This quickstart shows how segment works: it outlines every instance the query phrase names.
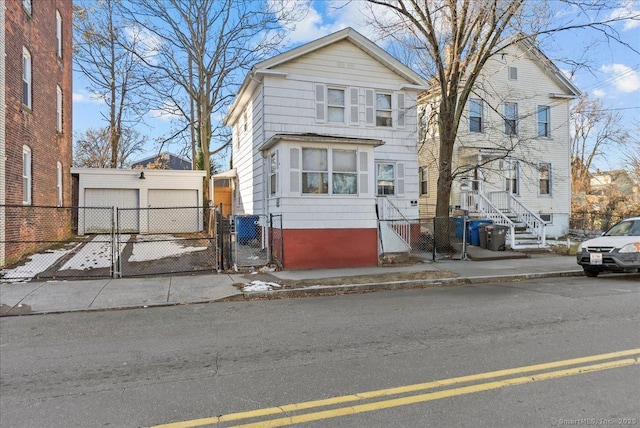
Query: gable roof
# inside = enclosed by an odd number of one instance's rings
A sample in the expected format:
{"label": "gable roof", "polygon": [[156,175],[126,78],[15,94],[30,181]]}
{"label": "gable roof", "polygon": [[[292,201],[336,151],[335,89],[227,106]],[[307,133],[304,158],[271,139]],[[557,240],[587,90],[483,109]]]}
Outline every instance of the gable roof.
{"label": "gable roof", "polygon": [[290,50],[254,65],[243,81],[237,95],[224,120],[225,125],[233,124],[239,113],[239,106],[244,105],[253,91],[262,81],[262,77],[267,74],[285,76],[286,72],[280,72],[272,69],[282,64],[296,59],[340,41],[347,40],[377,61],[404,79],[408,82],[404,88],[410,89],[423,90],[427,89],[428,83],[425,79],[385,51],[370,40],[352,28],[347,28],[323,37]]}
{"label": "gable roof", "polygon": [[[562,88],[566,91],[566,96],[577,97],[581,95],[581,91],[573,83],[537,46],[527,39],[525,39],[517,42],[517,43],[524,52],[535,59],[535,63],[540,65],[544,72],[558,84]],[[555,95],[562,96],[559,94],[552,94]]]}

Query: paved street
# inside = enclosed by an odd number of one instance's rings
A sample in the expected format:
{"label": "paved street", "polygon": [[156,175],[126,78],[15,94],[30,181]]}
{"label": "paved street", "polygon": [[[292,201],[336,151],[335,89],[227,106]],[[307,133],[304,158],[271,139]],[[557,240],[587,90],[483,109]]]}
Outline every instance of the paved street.
{"label": "paved street", "polygon": [[261,426],[287,426],[342,427],[489,426],[493,427],[591,425],[626,426],[639,424],[640,356],[640,283],[638,275],[613,275],[600,278],[566,277],[470,286],[456,286],[325,297],[221,303],[114,311],[0,318],[0,427],[141,427],[188,421],[180,426],[229,426],[257,423]]}

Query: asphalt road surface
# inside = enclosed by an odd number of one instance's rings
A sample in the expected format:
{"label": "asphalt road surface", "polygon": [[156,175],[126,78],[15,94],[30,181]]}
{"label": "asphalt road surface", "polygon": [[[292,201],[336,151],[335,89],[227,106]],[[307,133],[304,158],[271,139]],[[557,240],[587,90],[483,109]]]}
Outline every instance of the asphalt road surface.
{"label": "asphalt road surface", "polygon": [[0,427],[82,427],[219,426],[398,427],[639,426],[640,418],[640,275],[603,275],[598,278],[574,277],[471,286],[458,286],[327,297],[221,303],[116,311],[0,318]]}

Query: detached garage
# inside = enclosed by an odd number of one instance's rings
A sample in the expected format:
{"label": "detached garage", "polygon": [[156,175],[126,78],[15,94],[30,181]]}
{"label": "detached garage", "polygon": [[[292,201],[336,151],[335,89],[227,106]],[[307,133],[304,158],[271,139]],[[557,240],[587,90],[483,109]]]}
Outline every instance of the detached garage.
{"label": "detached garage", "polygon": [[[135,233],[189,233],[203,231],[203,211],[202,207],[204,171],[99,169],[95,168],[72,168],[71,172],[78,180],[77,197],[79,209],[77,230],[79,234],[102,233],[110,231],[112,223],[117,220],[120,231]],[[115,218],[115,208],[119,209],[119,215]]]}

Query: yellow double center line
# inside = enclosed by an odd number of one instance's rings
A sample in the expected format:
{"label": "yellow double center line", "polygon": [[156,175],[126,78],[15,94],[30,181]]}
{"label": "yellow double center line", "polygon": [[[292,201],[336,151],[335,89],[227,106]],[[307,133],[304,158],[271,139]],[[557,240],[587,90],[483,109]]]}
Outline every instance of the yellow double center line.
{"label": "yellow double center line", "polygon": [[[639,364],[640,348],[634,349],[547,363],[489,372],[411,385],[322,399],[218,416],[154,426],[154,428],[186,428],[259,418],[276,415],[281,417],[236,426],[243,427],[278,427],[378,410],[431,401],[450,397],[557,378]],[[337,406],[347,403],[355,403],[378,398],[424,391],[485,380],[493,381],[438,391],[406,396],[361,404],[356,404],[325,410],[288,416],[289,414],[329,406]],[[562,370],[547,371],[562,367]]]}

